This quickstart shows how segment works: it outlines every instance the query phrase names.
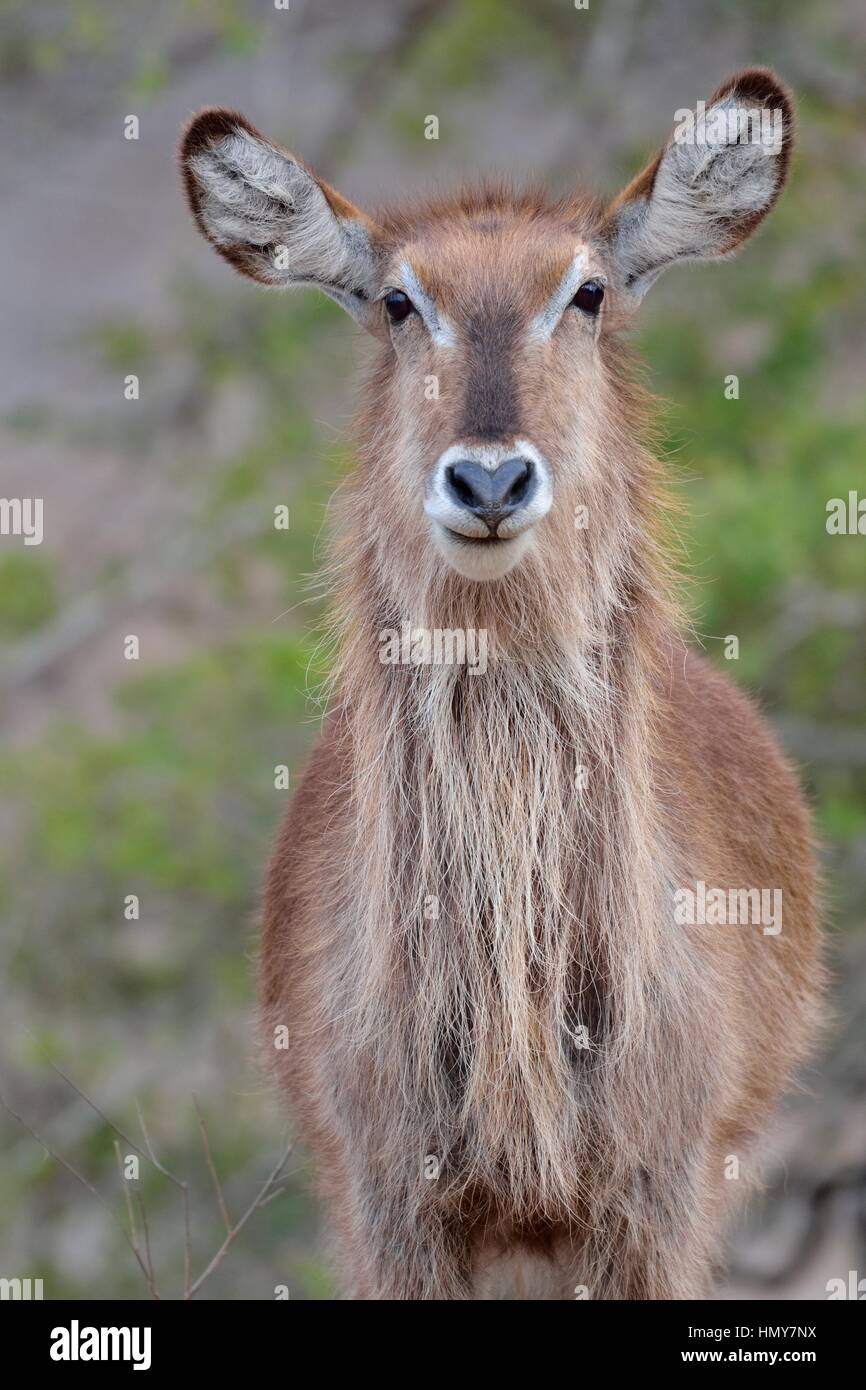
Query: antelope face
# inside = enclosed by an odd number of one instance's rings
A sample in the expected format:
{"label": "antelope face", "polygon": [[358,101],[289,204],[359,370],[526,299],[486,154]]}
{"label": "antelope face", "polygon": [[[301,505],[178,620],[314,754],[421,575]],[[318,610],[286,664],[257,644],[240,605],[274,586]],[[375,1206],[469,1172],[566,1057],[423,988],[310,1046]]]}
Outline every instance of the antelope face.
{"label": "antelope face", "polygon": [[[621,460],[624,438],[635,435],[611,331],[630,314],[661,270],[678,261],[726,256],[751,234],[775,202],[787,175],[792,138],[790,94],[768,69],[749,69],[730,78],[696,113],[677,112],[678,126],[651,164],[609,205],[579,196],[549,207],[542,197],[489,187],[372,220],[234,111],[207,110],[190,122],[181,147],[181,166],[192,211],[202,233],[235,268],[269,286],[313,285],[330,295],[384,345],[363,418],[360,497],[366,497],[361,542],[375,549],[397,590],[417,575],[421,556],[472,581],[499,579],[531,554],[535,563],[564,562],[599,577],[612,533],[638,530],[630,509],[634,484]],[[592,510],[600,531],[580,549],[575,532],[577,511]]]}
{"label": "antelope face", "polygon": [[604,363],[598,350],[609,270],[603,245],[593,243],[575,211],[572,222],[502,198],[494,189],[468,204],[442,207],[429,229],[399,245],[386,261],[379,297],[394,358],[390,408],[396,415],[397,457],[405,462],[402,486],[409,492],[403,526],[415,526],[416,540],[431,544],[448,565],[472,581],[499,578],[515,566],[532,546],[544,548],[547,516],[573,510],[583,482],[594,466],[599,439],[595,411],[604,394]]}

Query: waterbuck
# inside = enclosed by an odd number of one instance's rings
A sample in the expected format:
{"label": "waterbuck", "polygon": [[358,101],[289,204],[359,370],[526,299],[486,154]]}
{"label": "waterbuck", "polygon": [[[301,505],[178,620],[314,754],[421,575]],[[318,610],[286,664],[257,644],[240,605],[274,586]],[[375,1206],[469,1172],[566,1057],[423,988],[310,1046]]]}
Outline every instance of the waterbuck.
{"label": "waterbuck", "polygon": [[[237,269],[267,286],[317,285],[379,340],[359,411],[354,470],[341,498],[334,564],[338,652],[330,709],[277,841],[265,894],[260,979],[263,1025],[273,1070],[313,1156],[331,1218],[346,1296],[365,1299],[457,1299],[499,1296],[655,1299],[705,1296],[718,1266],[731,1202],[754,1178],[756,1136],[812,1038],[821,1009],[814,858],[809,818],[793,775],[753,703],[688,646],[666,555],[664,478],[647,445],[650,404],[635,380],[622,335],[645,291],[667,265],[733,253],[771,209],[787,177],[793,134],[792,98],[773,72],[751,68],[728,79],[611,204],[580,193],[559,200],[494,182],[368,217],[233,110],[206,109],[185,130],[180,159],[192,213],[204,237]],[[459,657],[484,639],[484,667]],[[767,894],[779,908],[768,923],[757,908]],[[432,641],[435,633],[462,634],[463,645]]]}

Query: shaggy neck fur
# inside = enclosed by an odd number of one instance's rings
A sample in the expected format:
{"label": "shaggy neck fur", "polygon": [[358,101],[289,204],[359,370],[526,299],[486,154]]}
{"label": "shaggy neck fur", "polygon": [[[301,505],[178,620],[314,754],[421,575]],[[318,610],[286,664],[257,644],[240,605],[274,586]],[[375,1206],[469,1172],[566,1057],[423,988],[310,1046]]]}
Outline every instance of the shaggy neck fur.
{"label": "shaggy neck fur", "polygon": [[[345,972],[332,1007],[351,1020],[349,1047],[367,1054],[382,1104],[394,1118],[388,1169],[415,1201],[435,1201],[457,1185],[470,1203],[476,1190],[508,1192],[510,1223],[556,1220],[603,1200],[599,1159],[614,1185],[624,1169],[655,1166],[637,1110],[649,1060],[664,1046],[671,986],[660,927],[665,847],[655,841],[651,768],[655,667],[669,621],[627,539],[602,583],[557,576],[537,555],[496,584],[471,584],[441,566],[399,592],[384,582],[375,546],[356,534],[347,540],[339,689],[350,746],[353,838],[345,868],[345,908],[354,925],[346,935]],[[477,677],[461,666],[390,666],[379,662],[380,632],[407,620],[416,626],[489,630],[487,674]],[[426,1154],[442,1164],[438,1183],[417,1183]],[[590,1191],[575,1156],[582,1153],[596,1172]],[[399,1128],[405,1097],[411,1097],[406,1130]],[[362,512],[355,494],[345,517]]]}

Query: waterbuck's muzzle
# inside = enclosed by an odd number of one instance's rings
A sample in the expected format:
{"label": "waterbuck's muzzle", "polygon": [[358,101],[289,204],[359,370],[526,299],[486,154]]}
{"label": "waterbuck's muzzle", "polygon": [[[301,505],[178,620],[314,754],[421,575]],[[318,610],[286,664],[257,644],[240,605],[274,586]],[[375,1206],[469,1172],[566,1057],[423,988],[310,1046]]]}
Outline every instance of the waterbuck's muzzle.
{"label": "waterbuck's muzzle", "polygon": [[497,537],[500,524],[528,504],[537,484],[534,465],[531,459],[511,457],[491,469],[472,459],[464,459],[448,466],[444,472],[444,485],[454,502],[467,513],[467,518],[476,518],[484,523],[491,537]]}
{"label": "waterbuck's muzzle", "polygon": [[550,511],[553,493],[549,469],[542,455],[527,441],[513,438],[504,442],[477,444],[459,442],[446,449],[434,467],[424,508],[433,525],[435,540],[450,565],[468,578],[481,580],[501,577],[518,562],[528,546],[530,529]]}

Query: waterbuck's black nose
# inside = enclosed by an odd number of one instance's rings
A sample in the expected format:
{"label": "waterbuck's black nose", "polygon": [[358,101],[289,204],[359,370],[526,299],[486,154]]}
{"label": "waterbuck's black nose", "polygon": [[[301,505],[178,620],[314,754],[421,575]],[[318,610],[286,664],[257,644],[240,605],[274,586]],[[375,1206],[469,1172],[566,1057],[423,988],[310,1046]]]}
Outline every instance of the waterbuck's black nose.
{"label": "waterbuck's black nose", "polygon": [[531,461],[519,457],[503,461],[493,471],[474,461],[458,461],[446,469],[446,483],[450,496],[463,508],[483,520],[494,535],[501,521],[527,503],[534,488],[534,470]]}

